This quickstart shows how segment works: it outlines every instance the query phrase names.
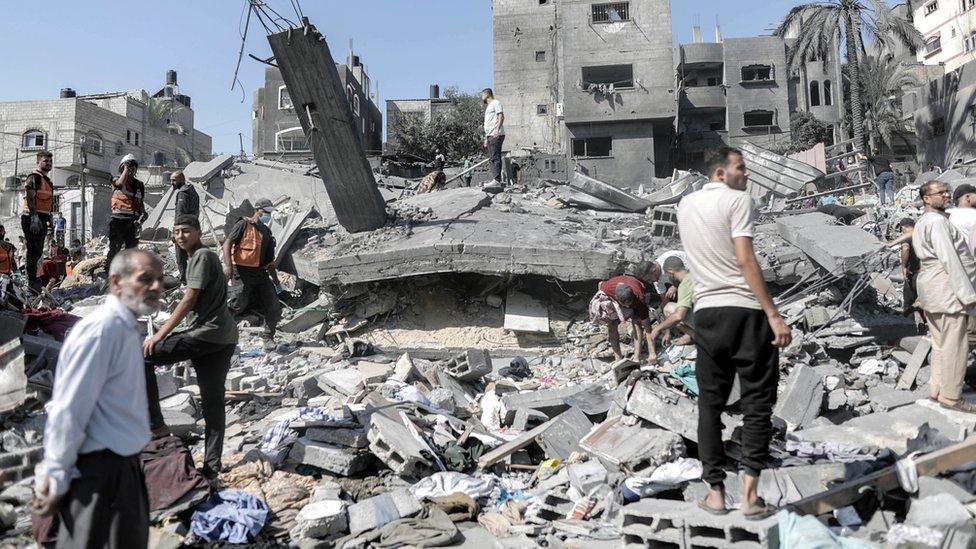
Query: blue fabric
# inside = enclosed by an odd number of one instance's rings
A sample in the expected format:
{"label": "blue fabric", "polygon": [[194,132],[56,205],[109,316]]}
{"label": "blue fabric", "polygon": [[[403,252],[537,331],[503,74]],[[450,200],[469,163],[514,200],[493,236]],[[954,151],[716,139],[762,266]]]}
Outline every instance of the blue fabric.
{"label": "blue fabric", "polygon": [[779,546],[792,549],[867,549],[875,547],[875,545],[858,539],[837,536],[814,516],[801,516],[789,511],[784,510],[777,513],[779,537]]}
{"label": "blue fabric", "polygon": [[191,517],[191,527],[194,534],[207,541],[239,544],[250,543],[262,529],[268,516],[268,508],[264,501],[254,496],[240,491],[226,490],[211,495],[209,499],[198,506]]}
{"label": "blue fabric", "polygon": [[687,388],[690,393],[697,396],[699,393],[699,388],[695,368],[695,363],[689,362],[685,362],[673,367],[670,373],[671,376],[681,381]]}

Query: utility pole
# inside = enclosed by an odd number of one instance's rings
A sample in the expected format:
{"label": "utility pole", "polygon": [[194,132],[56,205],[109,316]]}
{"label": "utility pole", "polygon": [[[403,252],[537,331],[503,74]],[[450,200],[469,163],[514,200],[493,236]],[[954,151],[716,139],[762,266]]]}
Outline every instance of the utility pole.
{"label": "utility pole", "polygon": [[245,157],[245,152],[243,147],[243,143],[242,132],[239,132],[240,155],[239,156],[242,161]]}
{"label": "utility pole", "polygon": [[81,175],[79,180],[80,184],[80,201],[81,231],[80,240],[83,245],[87,242],[86,235],[86,201],[86,173],[88,172],[87,163],[87,154],[82,150],[81,159],[82,168]]}

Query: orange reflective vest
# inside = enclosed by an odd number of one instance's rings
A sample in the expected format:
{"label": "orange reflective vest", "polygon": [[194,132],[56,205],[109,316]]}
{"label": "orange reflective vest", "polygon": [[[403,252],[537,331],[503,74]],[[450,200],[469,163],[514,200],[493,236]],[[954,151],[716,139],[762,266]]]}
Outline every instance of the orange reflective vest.
{"label": "orange reflective vest", "polygon": [[111,208],[113,213],[138,213],[142,211],[142,192],[131,192],[125,189],[125,184],[123,187],[114,189],[111,200]]}
{"label": "orange reflective vest", "polygon": [[245,219],[245,225],[244,232],[239,241],[233,244],[232,249],[232,260],[235,265],[249,267],[261,267],[261,255],[263,240],[263,235],[257,228],[253,221]]}
{"label": "orange reflective vest", "polygon": [[8,274],[13,271],[14,259],[14,252],[13,248],[5,243],[0,243],[0,274]]}
{"label": "orange reflective vest", "polygon": [[[34,190],[35,194],[34,203],[35,207],[34,212],[52,214],[53,208],[54,190],[53,185],[47,176],[39,172],[35,172],[31,175],[36,175],[38,183]],[[26,190],[23,205],[25,213],[30,211],[27,203]]]}

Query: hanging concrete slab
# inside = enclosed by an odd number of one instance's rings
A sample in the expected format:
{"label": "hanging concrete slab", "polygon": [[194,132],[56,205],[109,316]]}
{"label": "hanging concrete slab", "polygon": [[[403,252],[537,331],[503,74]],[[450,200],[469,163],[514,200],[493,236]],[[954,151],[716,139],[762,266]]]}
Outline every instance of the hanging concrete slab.
{"label": "hanging concrete slab", "polygon": [[[771,192],[779,196],[784,196],[800,190],[804,184],[814,181],[825,176],[824,172],[804,162],[781,155],[748,142],[740,145],[750,176],[750,183],[766,191]],[[767,192],[759,192],[760,196]]]}
{"label": "hanging concrete slab", "polygon": [[610,203],[618,205],[627,211],[634,212],[642,211],[651,206],[651,203],[632,194],[606,183],[578,172],[574,172],[569,183],[571,187],[577,190],[593,196]]}

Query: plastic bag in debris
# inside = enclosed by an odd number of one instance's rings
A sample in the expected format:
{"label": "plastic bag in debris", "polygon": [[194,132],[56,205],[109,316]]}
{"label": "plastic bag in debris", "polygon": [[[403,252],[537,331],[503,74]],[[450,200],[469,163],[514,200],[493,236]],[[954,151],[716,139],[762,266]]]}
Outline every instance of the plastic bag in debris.
{"label": "plastic bag in debris", "polygon": [[872,358],[862,362],[856,371],[860,375],[873,375],[883,373],[886,368],[886,362],[880,359]]}
{"label": "plastic bag in debris", "polygon": [[792,549],[830,549],[834,548],[851,549],[867,549],[876,547],[876,545],[857,539],[843,537],[835,535],[830,529],[813,516],[801,516],[791,512],[784,510],[777,513],[780,547],[788,547]]}
{"label": "plastic bag in debris", "polygon": [[406,385],[397,391],[395,397],[397,400],[417,403],[429,406],[431,405],[430,401],[420,392],[418,388],[412,385]]}
{"label": "plastic bag in debris", "polygon": [[482,411],[480,419],[481,423],[492,433],[496,432],[501,429],[501,419],[502,403],[500,397],[492,390],[486,390],[486,391],[480,402],[480,407]]}
{"label": "plastic bag in debris", "polygon": [[500,375],[514,379],[518,381],[531,377],[532,373],[525,358],[521,357],[516,357],[511,361],[509,366],[504,367],[499,370]]}
{"label": "plastic bag in debris", "polygon": [[892,546],[900,546],[910,544],[918,544],[930,547],[940,547],[946,534],[942,531],[922,526],[914,526],[903,524],[895,524],[890,529],[886,535],[886,543]]}
{"label": "plastic bag in debris", "polygon": [[621,491],[625,502],[630,502],[662,492],[682,483],[700,478],[702,474],[702,465],[699,460],[692,458],[681,458],[657,467],[648,477],[629,477],[622,482]]}
{"label": "plastic bag in debris", "polygon": [[409,488],[415,498],[421,499],[446,496],[455,493],[463,493],[474,499],[485,498],[491,494],[495,486],[495,479],[489,475],[468,475],[457,472],[437,472],[421,480]]}

